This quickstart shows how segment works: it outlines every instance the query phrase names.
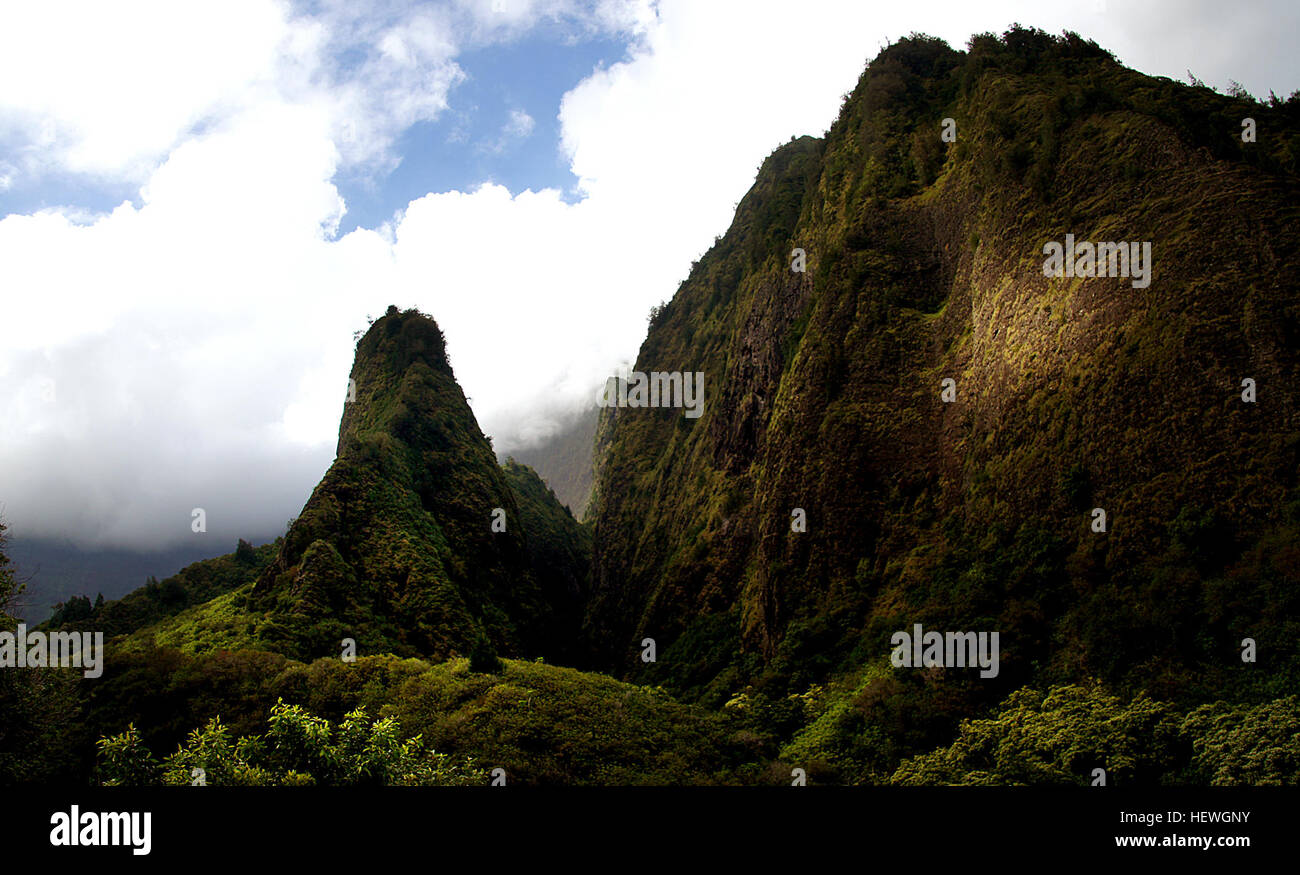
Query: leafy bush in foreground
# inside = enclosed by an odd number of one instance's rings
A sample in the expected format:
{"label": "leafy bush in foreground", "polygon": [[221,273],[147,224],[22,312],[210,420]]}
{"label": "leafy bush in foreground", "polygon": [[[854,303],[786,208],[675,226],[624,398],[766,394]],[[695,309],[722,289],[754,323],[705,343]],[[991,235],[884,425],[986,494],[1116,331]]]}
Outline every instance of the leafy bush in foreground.
{"label": "leafy bush in foreground", "polygon": [[338,725],[281,700],[272,708],[266,733],[236,737],[216,716],[202,730],[194,729],[183,746],[160,763],[146,747],[138,730],[132,725],[125,732],[99,740],[99,769],[102,783],[109,786],[158,784],[187,785],[196,782],[220,786],[369,785],[424,786],[473,785],[486,783],[486,773],[474,765],[473,759],[460,759],[424,749],[422,736],[402,740],[397,721],[392,717],[371,721],[364,708],[353,709]]}

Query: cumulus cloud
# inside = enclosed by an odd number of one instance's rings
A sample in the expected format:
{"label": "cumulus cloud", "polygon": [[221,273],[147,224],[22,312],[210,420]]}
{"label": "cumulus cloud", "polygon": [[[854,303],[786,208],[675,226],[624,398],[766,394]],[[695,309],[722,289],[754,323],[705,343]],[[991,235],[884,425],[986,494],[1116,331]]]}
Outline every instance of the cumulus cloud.
{"label": "cumulus cloud", "polygon": [[111,3],[53,1],[7,8],[5,28],[0,29],[0,145],[30,175],[69,172],[143,182],[174,149],[208,125],[280,101],[319,108],[330,116],[329,136],[345,162],[391,164],[394,159],[387,151],[396,135],[417,121],[434,119],[447,107],[447,94],[465,75],[453,59],[459,50],[456,18],[447,7],[376,6],[363,12],[357,4],[325,3],[308,15],[286,3],[263,0],[181,4],[160,0]]}
{"label": "cumulus cloud", "polygon": [[[917,29],[961,45],[971,33],[1022,23],[1083,31],[1147,71],[1180,76],[1190,55],[1167,50],[1212,25],[1228,40],[1281,40],[1252,15],[1181,23],[1164,3],[1162,24],[1147,14],[1096,16],[1089,7],[1043,10],[1036,4],[870,6],[827,2],[759,4],[471,0],[435,5],[316,3],[309,9],[248,0],[204,8],[183,4],[63,8],[24,3],[0,34],[0,154],[4,175],[71,173],[139,180],[139,197],[99,216],[58,209],[0,219],[0,504],[17,534],[67,537],[86,545],[168,546],[190,539],[190,510],[202,506],[214,541],[274,533],[299,508],[332,459],[356,330],[391,303],[432,313],[446,332],[452,364],[485,430],[503,451],[545,431],[560,411],[591,403],[593,389],[620,363],[635,358],[650,306],[670,296],[690,265],[724,228],[764,156],[794,135],[823,133],[867,60],[890,40]],[[564,154],[579,180],[577,201],[556,190],[511,192],[498,185],[427,194],[406,205],[389,225],[336,235],[346,205],[333,182],[342,167],[392,167],[394,140],[407,126],[448,112],[466,45],[509,39],[558,22],[572,33],[618,34],[629,47],[626,58],[577,82],[557,108]],[[1259,43],[1217,59],[1196,53],[1199,76],[1235,77],[1254,90],[1297,72],[1289,50],[1276,53],[1289,67],[1258,67]],[[526,138],[534,120],[520,109],[502,133]]]}

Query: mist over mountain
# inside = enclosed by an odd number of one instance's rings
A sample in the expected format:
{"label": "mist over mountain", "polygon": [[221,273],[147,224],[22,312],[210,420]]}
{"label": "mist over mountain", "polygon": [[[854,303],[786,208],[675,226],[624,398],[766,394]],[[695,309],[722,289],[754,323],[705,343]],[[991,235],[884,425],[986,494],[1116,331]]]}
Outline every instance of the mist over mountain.
{"label": "mist over mountain", "polygon": [[560,419],[557,430],[534,444],[514,450],[508,454],[517,461],[534,469],[546,484],[555,491],[557,499],[571,511],[576,519],[582,521],[591,495],[593,479],[593,449],[600,408],[590,408],[569,413]]}

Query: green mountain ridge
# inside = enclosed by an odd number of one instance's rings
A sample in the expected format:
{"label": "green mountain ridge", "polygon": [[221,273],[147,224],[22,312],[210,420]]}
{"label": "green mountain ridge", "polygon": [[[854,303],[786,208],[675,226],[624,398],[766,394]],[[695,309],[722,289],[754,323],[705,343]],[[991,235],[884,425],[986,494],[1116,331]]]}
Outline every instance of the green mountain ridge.
{"label": "green mountain ridge", "polygon": [[[891,634],[919,622],[931,629],[1001,631],[1002,673],[988,684],[962,673],[895,672],[898,695],[858,704],[853,732],[887,718],[916,724],[916,746],[950,738],[958,720],[1027,683],[1062,683],[1091,676],[1191,703],[1224,695],[1265,699],[1297,690],[1295,557],[1300,431],[1295,392],[1300,311],[1296,285],[1300,98],[1266,105],[1129,71],[1086,40],[1015,28],[1002,37],[976,36],[965,54],[924,36],[893,44],[871,63],[824,139],[798,138],[767,158],[728,231],[701,260],[649,330],[636,371],[704,370],[714,390],[697,422],[669,410],[622,409],[612,415],[593,499],[593,591],[586,629],[600,666],[716,707],[747,687],[779,700],[844,675],[844,695],[853,695],[862,666],[888,660]],[[1151,286],[1135,290],[1129,279],[1044,277],[1044,244],[1072,233],[1080,240],[1153,242]],[[657,640],[656,662],[635,659],[642,638]],[[1265,653],[1252,665],[1239,659],[1247,636]],[[1246,116],[1265,132],[1255,144],[1240,141]],[[1258,403],[1242,402],[1242,378],[1256,380]],[[1090,530],[1095,507],[1109,515],[1105,534]],[[792,271],[794,249],[805,250],[807,272]],[[791,531],[796,507],[806,514],[807,532]],[[942,379],[955,380],[955,401],[941,399]],[[942,141],[945,118],[955,121],[956,141]]]}

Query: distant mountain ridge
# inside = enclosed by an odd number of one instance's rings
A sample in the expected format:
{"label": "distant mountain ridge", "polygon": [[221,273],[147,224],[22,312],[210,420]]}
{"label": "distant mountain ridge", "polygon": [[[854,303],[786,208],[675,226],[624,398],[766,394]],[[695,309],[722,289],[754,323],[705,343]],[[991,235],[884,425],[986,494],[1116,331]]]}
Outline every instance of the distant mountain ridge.
{"label": "distant mountain ridge", "polygon": [[527,447],[514,450],[506,455],[532,468],[555,491],[557,499],[571,511],[576,519],[582,522],[590,498],[593,481],[593,449],[600,408],[593,407],[573,412],[562,418],[558,430],[545,439]]}
{"label": "distant mountain ridge", "polygon": [[40,538],[26,538],[19,535],[10,537],[7,548],[20,580],[26,587],[17,606],[18,616],[34,624],[47,619],[57,604],[83,594],[92,600],[101,593],[108,601],[120,598],[145,584],[150,577],[166,578],[192,563],[214,556],[219,548],[185,547],[144,552],[106,548],[85,549],[63,540]]}

